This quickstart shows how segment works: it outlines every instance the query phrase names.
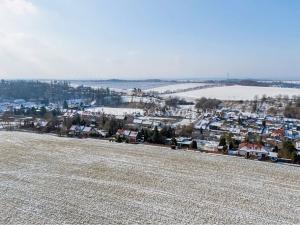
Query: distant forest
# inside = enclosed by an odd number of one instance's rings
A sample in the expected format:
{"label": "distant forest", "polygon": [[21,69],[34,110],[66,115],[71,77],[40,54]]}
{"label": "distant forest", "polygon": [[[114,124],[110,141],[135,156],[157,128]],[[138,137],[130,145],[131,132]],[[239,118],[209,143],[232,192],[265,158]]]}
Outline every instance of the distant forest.
{"label": "distant forest", "polygon": [[209,80],[204,82],[209,83],[214,83],[226,85],[234,85],[251,86],[270,87],[275,87],[294,88],[300,88],[300,83],[294,82],[296,83],[291,82],[277,81],[261,81],[253,79],[228,79],[226,80]]}
{"label": "distant forest", "polygon": [[75,87],[70,86],[69,82],[65,81],[52,81],[49,83],[37,81],[15,81],[1,80],[0,85],[0,98],[2,101],[7,100],[23,99],[27,101],[41,102],[46,104],[50,102],[53,103],[60,103],[66,100],[75,99],[83,99],[93,101],[95,100],[98,105],[116,106],[121,103],[121,96],[117,93],[104,88],[94,89],[95,88],[81,86]]}

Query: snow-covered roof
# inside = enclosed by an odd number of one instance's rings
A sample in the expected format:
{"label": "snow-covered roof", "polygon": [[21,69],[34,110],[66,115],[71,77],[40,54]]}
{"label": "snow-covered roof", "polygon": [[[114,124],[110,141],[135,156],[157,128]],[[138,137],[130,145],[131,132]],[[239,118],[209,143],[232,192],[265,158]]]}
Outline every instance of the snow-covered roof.
{"label": "snow-covered roof", "polygon": [[83,127],[85,128],[81,131],[86,132],[90,132],[92,128],[90,127]]}
{"label": "snow-covered roof", "polygon": [[125,115],[117,115],[114,117],[118,120],[124,120],[125,119]]}
{"label": "snow-covered roof", "polygon": [[143,123],[141,124],[146,125],[150,125],[148,126],[152,125],[153,122],[148,120],[146,120],[141,122]]}
{"label": "snow-covered roof", "polygon": [[101,135],[105,137],[108,133],[107,131],[103,130],[97,130],[97,132]]}
{"label": "snow-covered roof", "polygon": [[123,134],[126,136],[130,136],[129,135],[131,131],[129,130],[124,130]]}
{"label": "snow-covered roof", "polygon": [[138,134],[138,132],[132,131],[131,130],[129,137],[134,137],[135,138]]}
{"label": "snow-covered roof", "polygon": [[221,122],[213,122],[209,125],[212,126],[214,126],[219,127],[223,125],[223,123]]}
{"label": "snow-covered roof", "polygon": [[141,124],[142,122],[142,120],[140,119],[135,119],[134,118],[133,123],[137,124]]}
{"label": "snow-covered roof", "polygon": [[78,128],[77,127],[76,125],[72,125],[70,128],[70,131],[74,131]]}
{"label": "snow-covered roof", "polygon": [[277,158],[278,157],[278,153],[274,152],[269,152],[269,157],[272,157]]}

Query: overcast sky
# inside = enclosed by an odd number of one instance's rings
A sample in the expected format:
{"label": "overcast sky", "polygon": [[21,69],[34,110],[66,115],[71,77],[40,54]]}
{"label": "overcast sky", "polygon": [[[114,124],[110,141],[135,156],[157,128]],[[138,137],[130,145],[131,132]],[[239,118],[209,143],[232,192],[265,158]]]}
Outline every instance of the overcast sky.
{"label": "overcast sky", "polygon": [[296,0],[137,0],[0,0],[0,77],[8,79],[34,79],[38,78],[53,79],[108,79],[112,78],[127,79],[159,78],[166,79],[209,78],[224,77],[229,73],[230,77],[282,79],[300,79],[300,1]]}

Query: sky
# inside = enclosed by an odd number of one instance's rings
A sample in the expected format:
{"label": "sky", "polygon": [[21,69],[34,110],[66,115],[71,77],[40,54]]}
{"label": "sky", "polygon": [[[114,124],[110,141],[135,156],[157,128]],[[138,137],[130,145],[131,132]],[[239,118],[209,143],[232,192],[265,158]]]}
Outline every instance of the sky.
{"label": "sky", "polygon": [[236,78],[282,79],[300,79],[300,1],[295,0],[136,0],[0,0],[0,78],[9,79],[158,79],[193,79]]}

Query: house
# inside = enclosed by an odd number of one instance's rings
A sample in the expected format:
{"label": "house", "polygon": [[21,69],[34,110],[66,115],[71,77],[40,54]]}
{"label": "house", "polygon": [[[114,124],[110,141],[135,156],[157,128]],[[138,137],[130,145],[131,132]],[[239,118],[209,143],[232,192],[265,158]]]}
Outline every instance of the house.
{"label": "house", "polygon": [[138,127],[140,127],[143,121],[140,119],[135,118],[133,121],[134,124]]}
{"label": "house", "polygon": [[153,122],[149,120],[146,120],[142,121],[142,123],[143,127],[147,128],[151,128],[151,127],[153,123]]}
{"label": "house", "polygon": [[276,138],[274,139],[280,140],[284,138],[285,132],[284,128],[280,128],[276,130],[275,130],[271,133],[271,137]]}
{"label": "house", "polygon": [[126,130],[119,129],[116,134],[117,139],[118,138],[121,138],[126,140],[126,142],[131,143],[137,143],[142,140],[138,139],[140,138],[140,133],[136,131]]}
{"label": "house", "polygon": [[192,142],[192,138],[182,137],[178,137],[180,138],[176,138],[177,142],[178,149],[179,148],[189,148],[191,146]]}
{"label": "house", "polygon": [[195,125],[195,129],[204,129],[202,130],[206,129],[209,123],[209,120],[206,120],[204,119],[200,121]]}
{"label": "house", "polygon": [[69,130],[69,133],[67,133],[71,136],[79,136],[81,135],[84,128],[85,128],[84,126],[72,125]]}
{"label": "house", "polygon": [[269,152],[268,156],[271,161],[276,162],[278,161],[278,153],[276,152]]}
{"label": "house", "polygon": [[27,118],[23,118],[21,122],[21,126],[27,128],[35,126],[34,125],[34,121],[33,117],[25,117]]}
{"label": "house", "polygon": [[131,131],[129,135],[129,140],[128,138],[129,143],[138,143],[139,142],[138,137],[139,133],[135,131]]}
{"label": "house", "polygon": [[213,123],[209,124],[209,129],[212,130],[220,130],[221,127],[223,123],[221,122],[211,122]]}
{"label": "house", "polygon": [[297,151],[297,155],[300,156],[300,141],[296,141],[295,144],[296,149]]}
{"label": "house", "polygon": [[264,159],[269,153],[265,148],[263,145],[259,144],[254,144],[246,142],[239,144],[238,155],[243,156],[244,156],[247,158],[252,157],[256,157],[260,159]]}
{"label": "house", "polygon": [[124,131],[123,129],[118,129],[116,133],[116,134],[117,137],[121,137],[122,139]]}
{"label": "house", "polygon": [[211,151],[216,152],[218,151],[218,147],[219,143],[214,141],[200,140],[196,140],[197,144],[197,148],[198,150],[207,151]]}
{"label": "house", "polygon": [[76,125],[72,125],[69,130],[69,133],[67,133],[71,136],[74,136],[76,131],[77,127]]}
{"label": "house", "polygon": [[105,138],[108,137],[109,134],[108,131],[96,129],[97,128],[92,128],[91,133],[90,131],[90,136],[97,137]]}
{"label": "house", "polygon": [[123,137],[128,140],[129,140],[129,136],[131,132],[130,130],[124,130],[123,133]]}
{"label": "house", "polygon": [[154,121],[152,124],[152,126],[153,128],[158,127],[158,129],[162,127],[163,123],[162,122]]}
{"label": "house", "polygon": [[117,120],[125,120],[126,118],[126,116],[124,115],[116,115],[115,118]]}
{"label": "house", "polygon": [[91,128],[93,127],[89,127],[87,126],[83,128],[81,132],[82,135],[86,137],[87,137],[91,134],[93,129]]}
{"label": "house", "polygon": [[295,144],[297,151],[300,151],[300,141],[296,141],[298,142],[295,142]]}
{"label": "house", "polygon": [[34,124],[35,128],[39,130],[40,131],[46,131],[48,125],[48,121],[42,120],[38,120],[40,121],[34,122]]}
{"label": "house", "polygon": [[118,129],[116,133],[116,137],[118,137],[122,138],[129,139],[129,136],[131,131],[129,130]]}

